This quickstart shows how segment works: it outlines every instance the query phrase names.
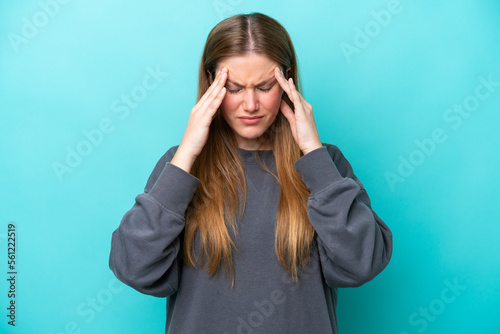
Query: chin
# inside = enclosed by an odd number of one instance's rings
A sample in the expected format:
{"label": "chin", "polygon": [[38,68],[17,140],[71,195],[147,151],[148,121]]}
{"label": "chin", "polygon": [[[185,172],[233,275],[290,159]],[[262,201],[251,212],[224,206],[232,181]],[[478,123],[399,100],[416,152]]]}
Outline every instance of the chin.
{"label": "chin", "polygon": [[237,133],[239,137],[249,140],[255,140],[261,137],[264,132],[257,132],[253,131],[251,132],[241,132]]}

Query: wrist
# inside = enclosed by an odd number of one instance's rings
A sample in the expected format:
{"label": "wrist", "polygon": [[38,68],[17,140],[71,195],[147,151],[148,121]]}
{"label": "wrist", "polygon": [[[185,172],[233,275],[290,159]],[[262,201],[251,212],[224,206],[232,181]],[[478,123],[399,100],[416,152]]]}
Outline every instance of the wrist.
{"label": "wrist", "polygon": [[191,154],[187,153],[180,146],[169,163],[173,164],[187,172],[190,173],[191,168],[195,161],[196,157]]}
{"label": "wrist", "polygon": [[319,148],[323,147],[320,141],[319,143],[317,143],[306,148],[302,150],[303,154],[305,155]]}

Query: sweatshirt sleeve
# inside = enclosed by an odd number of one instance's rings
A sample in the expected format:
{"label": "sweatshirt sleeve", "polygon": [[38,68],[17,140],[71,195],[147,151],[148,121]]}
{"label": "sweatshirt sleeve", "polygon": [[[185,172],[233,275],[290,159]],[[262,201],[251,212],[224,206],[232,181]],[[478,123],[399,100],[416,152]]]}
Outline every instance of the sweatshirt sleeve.
{"label": "sweatshirt sleeve", "polygon": [[354,287],[359,286],[371,280],[381,272],[388,264],[392,255],[392,233],[388,227],[372,209],[369,197],[362,184],[354,174],[351,165],[336,146],[324,143],[322,147],[314,150],[303,156],[296,161],[294,166],[301,176],[306,186],[311,192],[308,202],[308,216],[317,233],[317,242],[322,270],[326,283],[331,287]]}
{"label": "sweatshirt sleeve", "polygon": [[170,163],[178,146],[174,146],[165,153],[156,165],[147,182],[144,192],[135,197],[135,202],[130,210],[125,213],[117,229],[112,233],[111,250],[109,260],[109,267],[120,281],[145,294],[161,297],[169,296],[177,291],[180,272],[181,260],[178,256],[181,249],[180,237],[185,225],[185,211],[193,197],[200,180],[182,169]]}

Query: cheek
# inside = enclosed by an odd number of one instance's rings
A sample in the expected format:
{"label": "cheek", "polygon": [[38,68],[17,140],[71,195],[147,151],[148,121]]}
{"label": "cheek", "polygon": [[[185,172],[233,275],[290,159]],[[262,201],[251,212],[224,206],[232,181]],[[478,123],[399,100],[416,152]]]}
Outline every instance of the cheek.
{"label": "cheek", "polygon": [[262,96],[261,95],[260,101],[263,107],[264,105],[266,109],[273,111],[278,111],[281,101],[281,99],[282,95],[281,90],[275,89],[277,90],[273,90],[266,94]]}
{"label": "cheek", "polygon": [[228,93],[227,92],[221,104],[221,108],[225,113],[229,113],[234,111],[238,108],[239,104],[239,99],[238,101],[237,97],[232,96]]}

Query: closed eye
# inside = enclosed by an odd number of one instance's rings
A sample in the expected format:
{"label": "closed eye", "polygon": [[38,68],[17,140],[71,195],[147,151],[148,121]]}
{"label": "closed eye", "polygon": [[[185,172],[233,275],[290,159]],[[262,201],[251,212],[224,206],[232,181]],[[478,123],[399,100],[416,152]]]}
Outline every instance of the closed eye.
{"label": "closed eye", "polygon": [[[234,94],[238,93],[241,89],[242,88],[238,89],[230,89],[226,87],[227,91],[232,94]],[[265,92],[266,92],[266,93],[270,91],[274,85],[274,83],[271,87],[267,88],[259,88],[260,91]]]}
{"label": "closed eye", "polygon": [[265,92],[269,92],[276,83],[276,81],[274,81],[271,86],[268,87],[270,88],[258,88],[262,91]]}

